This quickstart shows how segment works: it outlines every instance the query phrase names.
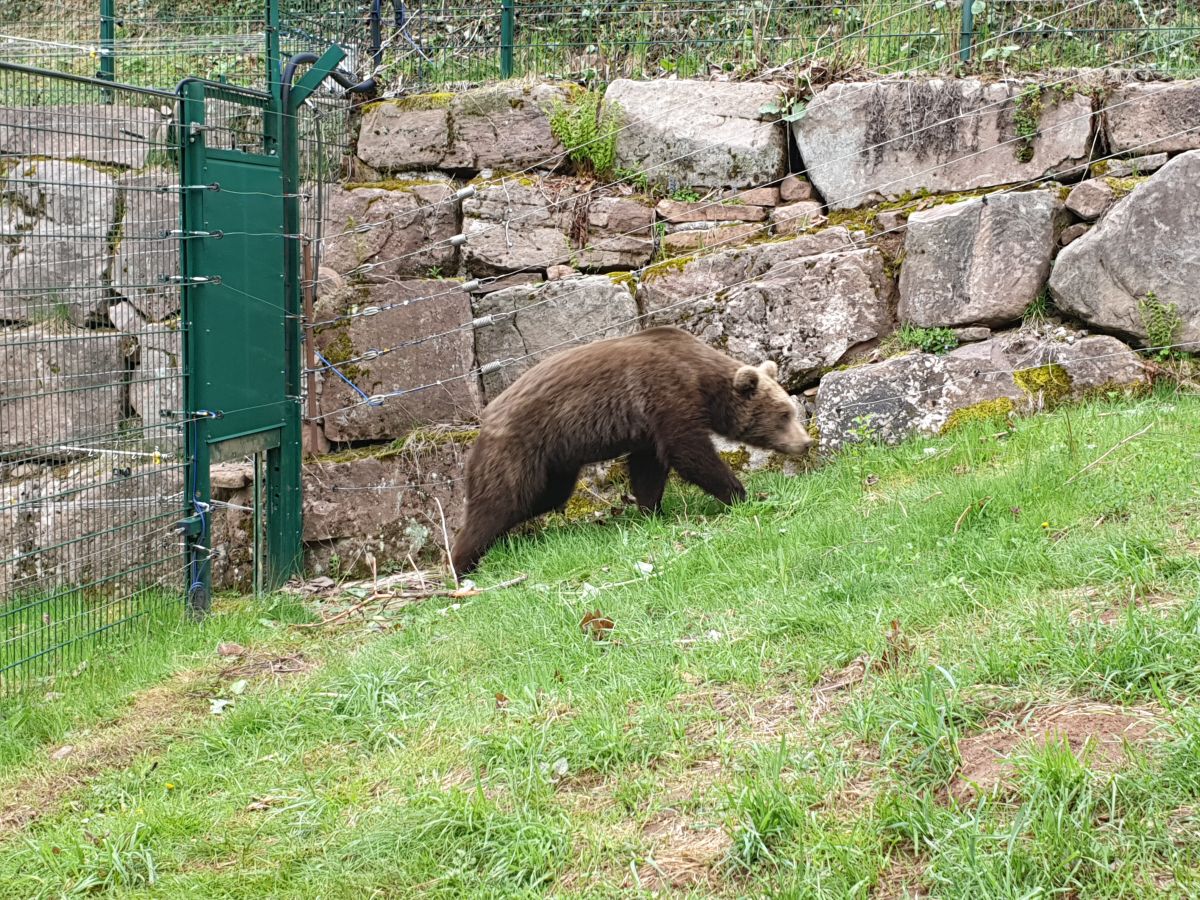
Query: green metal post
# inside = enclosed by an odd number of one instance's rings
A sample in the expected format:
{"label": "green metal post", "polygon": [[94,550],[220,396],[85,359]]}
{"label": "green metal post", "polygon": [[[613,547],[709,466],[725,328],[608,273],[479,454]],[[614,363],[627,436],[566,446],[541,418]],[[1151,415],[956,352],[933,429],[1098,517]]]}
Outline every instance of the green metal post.
{"label": "green metal post", "polygon": [[[115,41],[116,19],[115,0],[100,0],[99,66],[98,78],[111,82],[115,80]],[[105,90],[104,97],[106,103],[112,103],[112,93]]]}
{"label": "green metal post", "polygon": [[[192,305],[203,300],[197,294],[198,288],[188,287],[186,278],[197,273],[189,255],[190,241],[180,240],[180,271],[185,279],[181,292],[183,338],[182,370],[185,383],[185,448],[189,465],[185,490],[184,521],[193,525],[186,542],[189,611],[197,618],[207,613],[211,595],[211,517],[201,512],[210,501],[210,463],[207,437],[208,421],[195,415],[198,404],[196,368],[200,338],[189,324],[194,318]],[[181,186],[203,184],[204,156],[205,89],[203,84],[195,81],[183,85],[178,131]],[[181,228],[186,232],[199,232],[205,230],[203,198],[185,188],[181,193]]]}
{"label": "green metal post", "polygon": [[293,88],[289,86],[286,105],[282,104],[283,86],[280,78],[280,155],[284,212],[284,308],[286,312],[284,342],[286,392],[289,399],[281,432],[280,446],[267,452],[267,522],[269,562],[268,583],[276,588],[302,568],[302,484],[301,333],[302,305],[301,231],[298,114],[301,104],[345,57],[344,51],[334,46],[325,52]]}
{"label": "green metal post", "polygon": [[267,89],[273,98],[272,109],[264,113],[264,152],[268,155],[277,155],[280,150],[282,103],[282,62],[280,52],[280,23],[279,0],[265,0],[266,28],[266,79]]}
{"label": "green metal post", "polygon": [[513,53],[515,18],[515,0],[502,0],[500,73],[502,78],[506,79],[512,77],[513,71]]}
{"label": "green metal post", "polygon": [[970,61],[974,35],[973,18],[973,0],[963,0],[961,26],[959,57],[962,64]]}

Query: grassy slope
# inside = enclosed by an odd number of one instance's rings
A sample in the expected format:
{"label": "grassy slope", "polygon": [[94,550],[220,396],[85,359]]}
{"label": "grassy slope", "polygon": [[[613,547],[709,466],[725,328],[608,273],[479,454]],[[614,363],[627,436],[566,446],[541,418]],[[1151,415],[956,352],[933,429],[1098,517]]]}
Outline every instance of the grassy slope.
{"label": "grassy slope", "polygon": [[[169,737],[74,772],[78,782],[19,836],[0,831],[0,896],[27,897],[101,884],[128,896],[219,897],[511,896],[547,892],[616,896],[675,879],[680,895],[897,896],[919,884],[941,897],[1154,896],[1200,892],[1200,509],[1200,398],[1160,395],[1139,401],[1101,402],[1021,422],[1002,440],[986,424],[943,439],[853,452],[808,477],[757,476],[748,505],[720,514],[694,491],[673,489],[665,516],[566,527],[514,542],[491,556],[481,583],[529,572],[527,584],[448,606],[438,601],[402,612],[392,632],[368,637],[360,626],[314,638],[267,625],[304,616],[288,603],[264,610],[236,602],[201,631],[187,626],[120,665],[143,687],[181,666],[191,672],[165,682],[178,701]],[[971,742],[1048,708],[1140,713],[1159,729],[1114,776],[1098,756],[1078,758],[1057,744],[1021,746],[996,798],[963,796],[956,772]],[[47,753],[130,716],[102,698],[114,677],[60,689],[64,698],[16,712],[0,745],[0,797],[19,798],[38,774],[70,773],[71,759],[47,763]],[[235,697],[213,674],[215,641],[257,642],[262,653],[302,654],[323,664],[306,676],[256,679],[220,717],[207,714],[208,696]],[[584,637],[578,623],[593,608],[616,622],[607,642]],[[1154,426],[1068,486],[1069,477],[1144,425]],[[635,565],[648,560],[655,570],[644,580]]]}

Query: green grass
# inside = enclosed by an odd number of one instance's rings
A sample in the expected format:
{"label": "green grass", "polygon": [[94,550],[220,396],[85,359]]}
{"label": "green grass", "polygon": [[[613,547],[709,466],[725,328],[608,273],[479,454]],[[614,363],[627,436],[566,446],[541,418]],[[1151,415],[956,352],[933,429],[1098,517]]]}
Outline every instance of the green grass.
{"label": "green grass", "polygon": [[[325,632],[285,627],[308,614],[291,602],[224,601],[207,625],[180,627],[63,686],[53,704],[30,698],[1,707],[0,798],[17,804],[39,775],[63,784],[19,835],[0,826],[0,896],[26,898],[88,892],[133,897],[624,897],[677,880],[674,896],[863,897],[914,890],[944,898],[1195,896],[1200,879],[1200,398],[1161,392],[1135,400],[1107,399],[1016,422],[1010,434],[984,424],[891,448],[863,445],[804,477],[763,474],[749,479],[751,502],[723,512],[694,490],[671,487],[663,515],[557,527],[501,544],[478,574],[482,586],[527,573],[523,585],[457,601],[437,600]],[[967,767],[988,759],[979,742],[1021,732],[1065,709],[1079,717],[1126,714],[1154,724],[1123,750],[1054,740],[1011,743],[998,785],[967,797],[961,790]],[[180,700],[170,740],[151,741],[113,765],[47,759],[54,749],[118,734],[155,684]],[[241,694],[219,672],[216,641],[242,642],[253,657],[298,653],[320,665],[296,676],[248,677]],[[599,639],[580,630],[583,614],[599,609],[615,626]],[[1151,428],[1069,483],[1087,465],[1148,424]],[[207,711],[212,697],[235,701],[218,716]]]}

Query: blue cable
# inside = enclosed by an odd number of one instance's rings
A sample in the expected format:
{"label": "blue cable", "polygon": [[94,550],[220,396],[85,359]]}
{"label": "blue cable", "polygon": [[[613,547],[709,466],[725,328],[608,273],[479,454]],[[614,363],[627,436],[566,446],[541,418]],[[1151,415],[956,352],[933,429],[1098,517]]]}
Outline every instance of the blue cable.
{"label": "blue cable", "polygon": [[378,407],[382,405],[382,400],[375,400],[363,391],[351,380],[337,368],[334,364],[329,361],[318,351],[314,349],[315,354],[325,366],[332,371],[344,382],[350,387],[371,407]]}

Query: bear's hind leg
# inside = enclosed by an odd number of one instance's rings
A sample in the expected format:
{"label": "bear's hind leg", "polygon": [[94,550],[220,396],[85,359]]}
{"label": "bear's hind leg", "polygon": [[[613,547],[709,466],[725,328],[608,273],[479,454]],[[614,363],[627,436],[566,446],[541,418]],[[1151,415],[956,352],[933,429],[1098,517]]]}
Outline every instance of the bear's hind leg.
{"label": "bear's hind leg", "polygon": [[708,434],[700,433],[675,439],[669,449],[669,464],[687,481],[699,487],[724,504],[746,499],[746,491],[725,461],[720,458]]}
{"label": "bear's hind leg", "polygon": [[629,457],[628,462],[631,488],[640,510],[647,513],[656,513],[660,509],[669,471],[667,466],[661,462],[653,450],[633,452]]}

